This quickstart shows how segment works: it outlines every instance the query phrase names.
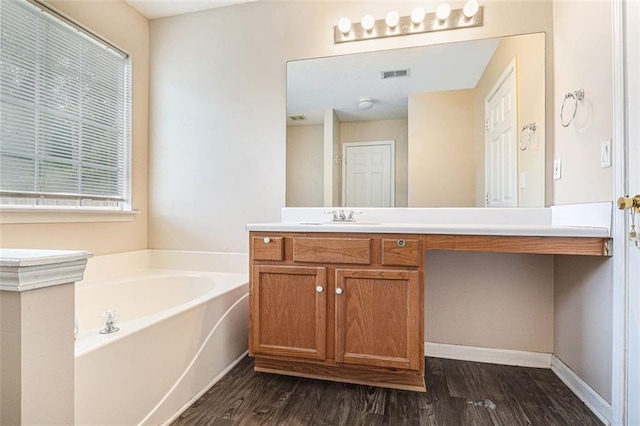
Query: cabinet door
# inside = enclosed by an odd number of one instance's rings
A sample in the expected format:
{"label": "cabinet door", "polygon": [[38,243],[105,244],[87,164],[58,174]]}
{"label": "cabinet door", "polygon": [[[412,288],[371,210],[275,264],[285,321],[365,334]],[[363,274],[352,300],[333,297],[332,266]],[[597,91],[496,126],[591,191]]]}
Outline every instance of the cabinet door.
{"label": "cabinet door", "polygon": [[252,354],[287,356],[325,360],[326,356],[326,268],[257,265],[252,267],[251,294],[250,348]]}
{"label": "cabinet door", "polygon": [[419,332],[420,301],[419,292],[419,271],[391,270],[336,269],[336,292],[335,296],[336,316],[335,334],[336,338],[336,361],[340,363],[366,365],[413,370],[419,370],[421,354]]}

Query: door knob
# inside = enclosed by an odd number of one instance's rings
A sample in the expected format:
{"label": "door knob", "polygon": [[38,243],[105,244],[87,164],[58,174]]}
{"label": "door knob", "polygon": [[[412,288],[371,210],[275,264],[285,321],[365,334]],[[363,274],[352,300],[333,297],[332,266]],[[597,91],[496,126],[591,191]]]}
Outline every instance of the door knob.
{"label": "door knob", "polygon": [[336,294],[341,295],[343,293],[343,289],[339,287],[338,286],[335,290]]}
{"label": "door knob", "polygon": [[632,198],[630,197],[622,197],[618,198],[617,203],[618,209],[623,210],[634,208],[636,212],[640,213],[640,195],[637,195]]}
{"label": "door knob", "polygon": [[318,286],[317,285],[316,290],[318,293],[322,293],[324,289],[323,288],[322,286]]}

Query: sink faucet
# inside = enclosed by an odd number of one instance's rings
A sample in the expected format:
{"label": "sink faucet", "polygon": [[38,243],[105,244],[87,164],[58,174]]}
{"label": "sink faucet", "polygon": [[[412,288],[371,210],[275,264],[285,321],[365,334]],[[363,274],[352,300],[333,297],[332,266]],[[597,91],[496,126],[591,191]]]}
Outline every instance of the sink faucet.
{"label": "sink faucet", "polygon": [[331,221],[334,222],[354,222],[356,221],[354,217],[355,214],[362,213],[360,212],[357,213],[350,209],[347,214],[343,208],[339,210],[328,211],[324,214],[333,214]]}

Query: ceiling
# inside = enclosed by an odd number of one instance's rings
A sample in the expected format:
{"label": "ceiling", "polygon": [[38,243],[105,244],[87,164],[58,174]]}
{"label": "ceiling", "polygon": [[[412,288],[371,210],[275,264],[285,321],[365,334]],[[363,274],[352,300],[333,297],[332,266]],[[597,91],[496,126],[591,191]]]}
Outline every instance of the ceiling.
{"label": "ceiling", "polygon": [[[288,62],[287,67],[287,116],[306,115],[307,121],[297,121],[287,120],[288,125],[322,124],[324,109],[334,109],[340,121],[363,121],[402,118],[406,118],[408,111],[408,94],[413,93],[466,89],[474,89],[501,40],[496,38],[418,47],[321,58]],[[410,77],[381,79],[381,71],[410,69]],[[372,109],[364,110],[358,109],[358,101],[365,96],[374,101]]]}
{"label": "ceiling", "polygon": [[178,15],[209,9],[229,6],[258,0],[126,0],[128,4],[137,10],[149,20]]}

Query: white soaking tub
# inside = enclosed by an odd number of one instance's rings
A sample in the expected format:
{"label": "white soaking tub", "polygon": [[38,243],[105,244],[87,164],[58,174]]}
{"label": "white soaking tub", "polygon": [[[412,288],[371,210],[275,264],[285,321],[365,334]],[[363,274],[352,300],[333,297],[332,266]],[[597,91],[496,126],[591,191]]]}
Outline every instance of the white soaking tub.
{"label": "white soaking tub", "polygon": [[[95,257],[89,261],[84,280],[76,284],[76,315],[79,327],[75,350],[75,421],[76,425],[99,424],[135,425],[140,424],[168,424],[218,380],[246,354],[248,338],[248,260],[245,254],[143,250],[135,252]],[[118,331],[110,334],[100,334],[99,329],[103,328],[102,315],[106,310],[115,310],[119,316]]]}

